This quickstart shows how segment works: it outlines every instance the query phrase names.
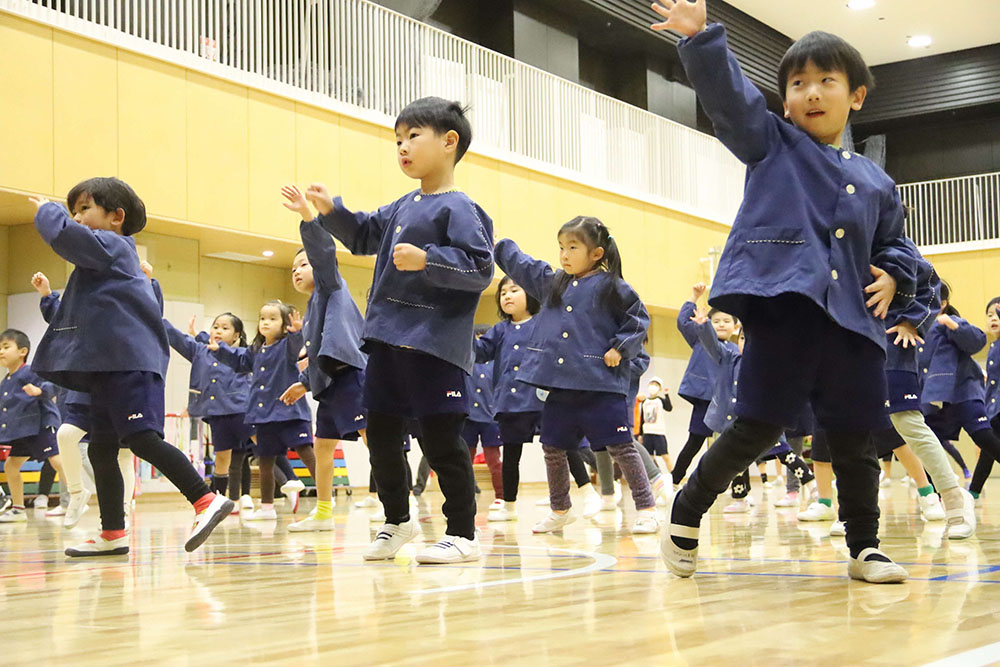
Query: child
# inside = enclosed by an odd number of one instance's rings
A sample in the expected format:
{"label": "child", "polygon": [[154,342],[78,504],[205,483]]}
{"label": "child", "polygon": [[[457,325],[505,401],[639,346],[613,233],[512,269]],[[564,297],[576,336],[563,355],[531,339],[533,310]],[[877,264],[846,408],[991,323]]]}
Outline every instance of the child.
{"label": "child", "polygon": [[[188,414],[193,419],[200,418],[209,426],[215,461],[212,477],[212,490],[229,497],[235,504],[239,502],[242,485],[243,460],[247,454],[250,431],[245,421],[250,391],[250,376],[246,373],[237,373],[227,365],[218,361],[208,348],[208,344],[223,342],[230,346],[244,347],[248,344],[242,319],[227,311],[213,319],[210,334],[187,335],[176,328],[168,321],[163,320],[170,346],[191,363],[189,386]],[[194,317],[188,328],[193,331]]]}
{"label": "child", "polygon": [[315,220],[307,201],[296,186],[287,186],[282,189],[286,208],[301,214],[300,235],[304,247],[294,257],[292,276],[294,289],[310,296],[303,328],[308,365],[299,382],[288,388],[281,400],[290,405],[300,399],[308,388],[318,402],[315,433],[317,506],[315,513],[288,527],[291,532],[328,531],[333,529],[333,503],[334,455],[339,439],[357,440],[366,436],[367,418],[363,405],[364,371],[367,361],[360,348],[364,320],[350,293],[349,287],[339,272],[335,241]]}
{"label": "child", "polygon": [[541,434],[550,494],[551,514],[532,528],[536,534],[555,531],[575,520],[569,495],[567,451],[577,449],[585,437],[593,450],[608,449],[621,468],[632,492],[638,514],[633,533],[655,533],[659,526],[649,481],[632,439],[631,406],[626,400],[631,382],[630,360],[640,353],[650,317],[635,291],[623,280],[619,250],[607,227],[597,218],[580,216],[562,225],[558,234],[562,270],[554,272],[548,263],[528,257],[509,238],[499,242],[496,249],[497,264],[530,294],[544,304],[516,379],[549,391],[543,410]]}
{"label": "child", "polygon": [[654,26],[684,34],[678,46],[679,57],[719,138],[748,168],[744,201],[734,222],[716,275],[709,304],[740,317],[748,337],[737,388],[736,418],[705,455],[669,509],[669,529],[664,532],[660,550],[669,569],[678,576],[691,576],[697,565],[698,528],[702,517],[730,481],[776,441],[785,427],[793,427],[810,397],[819,426],[828,431],[847,532],[848,576],[872,582],[899,582],[907,573],[878,549],[878,469],[870,434],[883,420],[886,391],[884,369],[885,315],[895,296],[914,292],[914,261],[902,241],[903,212],[894,184],[882,170],[861,156],[839,148],[850,111],[860,109],[873,79],[858,51],[839,38],[825,33],[810,33],[795,43],[781,59],[778,80],[788,122],[767,111],[764,96],[741,72],[720,24],[706,26],[705,0],[677,2],[665,0],[652,8],[667,20]]}
{"label": "child", "polygon": [[534,388],[516,378],[526,353],[536,322],[534,318],[540,308],[539,302],[507,275],[500,280],[496,296],[497,309],[500,321],[475,341],[476,362],[493,361],[492,372],[496,414],[495,419],[498,425],[503,449],[502,469],[503,487],[503,507],[491,508],[488,521],[507,521],[513,519],[519,484],[519,466],[524,443],[532,442],[539,429],[543,405]]}
{"label": "child", "polygon": [[[482,445],[484,456],[491,478],[495,499],[490,508],[490,513],[505,511],[500,450],[502,443],[499,427],[494,419],[495,415],[493,372],[493,361],[482,363],[476,363],[473,368],[473,372],[467,379],[466,390],[473,403],[462,432],[462,437],[469,448],[470,457],[474,459],[478,444]],[[487,332],[488,326],[478,325],[474,331],[478,339]]]}
{"label": "child", "polygon": [[404,107],[395,123],[398,162],[404,174],[420,181],[420,188],[371,214],[349,211],[320,184],[313,184],[305,195],[320,212],[319,222],[356,255],[377,255],[363,333],[364,349],[369,355],[364,391],[371,461],[376,484],[388,518],[363,557],[367,560],[392,559],[401,547],[416,536],[417,524],[409,515],[407,472],[402,450],[408,419],[419,420],[422,447],[445,495],[446,534],[439,542],[416,554],[417,563],[449,563],[479,560],[480,546],[475,530],[475,485],[471,461],[460,435],[469,407],[464,380],[473,368],[473,321],[481,292],[489,285],[493,274],[492,221],[480,207],[454,187],[454,169],[471,142],[471,128],[460,104],[429,96]]}
{"label": "child", "polygon": [[15,523],[27,521],[21,468],[27,460],[49,461],[61,478],[63,473],[55,432],[60,420],[55,403],[55,387],[35,374],[27,363],[31,345],[27,336],[19,330],[8,329],[0,333],[0,362],[7,374],[0,382],[0,443],[10,446],[10,453],[4,465],[13,505],[10,510],[0,515],[0,523]]}
{"label": "child", "polygon": [[[697,307],[696,303],[707,289],[705,283],[697,283],[692,289],[692,298],[683,304],[677,318],[677,328],[693,351],[678,390],[679,395],[692,404],[693,408],[689,426],[689,437],[678,456],[672,471],[674,488],[679,487],[693,458],[700,450],[706,439],[712,436],[712,429],[703,422],[715,388],[717,368],[698,341],[697,326],[691,319]],[[732,315],[713,309],[708,314],[719,339],[732,349],[736,346],[729,341],[736,329],[737,323]]]}
{"label": "child", "polygon": [[276,457],[285,455],[289,449],[295,449],[315,480],[316,476],[310,409],[306,403],[287,405],[281,398],[289,387],[299,381],[299,371],[296,364],[303,342],[301,316],[289,306],[279,301],[270,301],[261,306],[257,333],[249,347],[232,348],[222,340],[209,341],[207,347],[219,361],[228,365],[237,373],[250,375],[250,397],[244,419],[245,424],[253,427],[256,435],[256,451],[260,473],[261,507],[243,518],[249,521],[272,521],[278,519],[274,507],[274,470]]}
{"label": "child", "polygon": [[666,435],[666,413],[672,411],[673,407],[668,393],[659,377],[652,377],[647,386],[647,397],[642,404],[642,446],[653,456],[658,456],[662,458],[667,472],[671,473],[673,466],[668,450]]}
{"label": "child", "polygon": [[[984,372],[973,358],[986,344],[986,335],[982,330],[960,317],[958,310],[949,303],[950,291],[946,283],[941,282],[941,309],[924,342],[926,364],[922,369],[924,384],[920,395],[921,409],[927,417],[927,423],[932,429],[944,433],[951,430],[950,425],[963,428],[984,454],[996,459],[1000,454],[1000,438],[993,432],[986,406],[986,392],[983,382]],[[975,475],[969,489],[973,498],[978,498],[985,480],[984,469],[976,468],[979,474]]]}
{"label": "child", "polygon": [[81,182],[68,193],[67,204],[74,217],[70,218],[66,209],[43,198],[30,198],[37,208],[34,224],[44,240],[61,256],[75,265],[60,304],[38,348],[33,366],[41,376],[65,388],[90,393],[91,438],[88,453],[94,469],[103,530],[98,537],[66,550],[68,556],[92,556],[128,553],[124,511],[124,485],[118,465],[118,450],[123,445],[161,471],[193,504],[196,514],[194,526],[184,548],[189,552],[199,547],[232,508],[232,502],[211,492],[182,451],[163,441],[164,381],[168,356],[166,335],[162,323],[162,309],[149,278],[143,273],[132,236],[145,226],[145,206],[132,189],[119,179],[98,177]]}
{"label": "child", "polygon": [[[993,340],[990,344],[987,359],[987,376],[985,402],[987,415],[990,419],[993,432],[1000,438],[1000,387],[997,382],[1000,378],[1000,323],[1000,296],[992,298],[986,307],[987,329]],[[994,458],[985,452],[981,452],[971,487],[980,492],[992,470]]]}

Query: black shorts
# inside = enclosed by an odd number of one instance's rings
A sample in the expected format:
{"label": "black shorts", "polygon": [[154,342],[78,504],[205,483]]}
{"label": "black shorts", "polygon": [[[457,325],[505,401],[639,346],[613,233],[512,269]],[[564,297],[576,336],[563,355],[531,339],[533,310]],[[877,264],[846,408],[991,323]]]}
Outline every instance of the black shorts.
{"label": "black shorts", "polygon": [[4,444],[10,447],[10,457],[22,457],[41,462],[51,457],[59,454],[55,429],[51,428],[45,428],[36,435],[15,440]]}
{"label": "black shorts", "polygon": [[664,435],[643,433],[642,438],[642,444],[651,455],[663,456],[668,453],[667,440]]}
{"label": "black shorts", "polygon": [[520,444],[531,442],[540,431],[542,412],[536,412],[498,413],[495,418],[499,428],[502,442],[510,444]]}

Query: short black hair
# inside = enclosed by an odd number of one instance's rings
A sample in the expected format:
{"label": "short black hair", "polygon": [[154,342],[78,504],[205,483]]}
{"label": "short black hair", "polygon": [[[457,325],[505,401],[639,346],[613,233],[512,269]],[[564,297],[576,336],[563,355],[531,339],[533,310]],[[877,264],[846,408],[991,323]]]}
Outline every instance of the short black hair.
{"label": "short black hair", "polygon": [[67,195],[67,206],[72,214],[79,199],[85,195],[90,195],[96,204],[110,212],[122,209],[125,213],[125,220],[122,226],[122,235],[131,236],[142,230],[146,224],[146,211],[144,203],[127,183],[117,178],[111,177],[94,177],[81,182],[74,186]]}
{"label": "short black hair", "polygon": [[941,302],[948,301],[948,305],[942,308],[942,313],[950,316],[957,317],[961,316],[958,310],[950,302],[950,296],[951,290],[950,286],[943,278],[940,283],[940,298]]}
{"label": "short black hair", "polygon": [[859,51],[845,40],[835,35],[820,31],[815,31],[807,34],[795,42],[785,53],[780,62],[778,72],[778,88],[782,98],[785,99],[787,82],[791,74],[801,70],[811,61],[819,68],[828,71],[841,71],[846,74],[852,92],[864,85],[870,92],[875,86],[874,78]]}
{"label": "short black hair", "polygon": [[995,296],[997,297],[992,298],[987,305],[986,310],[986,314],[989,314],[994,307],[1000,305],[1000,296]]}
{"label": "short black hair", "polygon": [[[498,315],[502,320],[512,321],[512,316],[504,312],[501,303],[501,293],[502,289],[506,284],[511,283],[516,284],[510,276],[506,275],[499,282],[495,295],[495,299]],[[521,287],[526,297],[526,309],[532,316],[538,313],[541,308],[540,302]]]}
{"label": "short black hair", "polygon": [[460,161],[470,146],[472,138],[472,128],[466,116],[468,108],[455,101],[449,101],[439,97],[424,97],[408,104],[398,115],[393,128],[397,129],[402,125],[412,128],[428,127],[432,129],[438,134],[444,134],[453,130],[458,134],[459,138],[456,150],[455,163]]}
{"label": "short black hair", "polygon": [[30,354],[31,345],[29,337],[22,331],[13,328],[9,328],[0,333],[0,341],[13,341],[18,349],[25,348],[28,350],[28,354]]}
{"label": "short black hair", "polygon": [[709,321],[716,314],[722,314],[729,315],[733,320],[735,324],[739,324],[740,321],[738,317],[730,313],[725,312],[713,307],[709,311],[707,315]]}

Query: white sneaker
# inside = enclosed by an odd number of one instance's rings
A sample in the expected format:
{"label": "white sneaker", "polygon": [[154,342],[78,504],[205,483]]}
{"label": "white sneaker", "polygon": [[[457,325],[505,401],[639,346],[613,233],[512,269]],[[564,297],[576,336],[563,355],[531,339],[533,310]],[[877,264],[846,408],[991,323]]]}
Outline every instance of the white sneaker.
{"label": "white sneaker", "polygon": [[0,489],[0,514],[6,513],[13,506],[13,502],[11,497],[3,492],[1,487]]}
{"label": "white sneaker", "polygon": [[600,511],[617,511],[617,504],[614,496],[602,496]]}
{"label": "white sneaker", "polygon": [[538,506],[550,506],[550,500],[546,496],[535,501],[535,505]]}
{"label": "white sneaker", "polygon": [[244,521],[277,521],[277,514],[273,507],[266,509],[263,508],[255,510],[242,517]]}
{"label": "white sneaker", "polygon": [[660,529],[660,523],[656,513],[655,509],[639,510],[637,518],[632,528],[632,534],[655,534]]}
{"label": "white sneaker", "polygon": [[185,545],[185,551],[192,552],[205,542],[217,525],[229,515],[234,506],[234,502],[221,495],[217,494],[208,508],[196,515],[192,531]]}
{"label": "white sneaker", "polygon": [[799,507],[800,503],[799,492],[789,492],[780,498],[774,501],[773,505],[780,508]]}
{"label": "white sneaker", "polygon": [[671,520],[673,507],[679,494],[675,494],[666,510],[666,528],[661,531],[660,550],[662,560],[670,572],[679,577],[690,577],[696,572],[698,548],[690,549],[680,549],[671,538],[675,536],[689,539],[698,540],[700,531],[699,527],[691,527],[678,524],[673,524]]}
{"label": "white sneaker", "polygon": [[33,508],[37,510],[40,509],[48,509],[49,500],[47,496],[38,495],[34,500],[32,504]]}
{"label": "white sneaker", "polygon": [[963,507],[949,510],[946,512],[947,523],[945,535],[948,539],[955,540],[967,539],[975,533],[977,525],[974,500],[968,490],[962,489]]}
{"label": "white sneaker", "polygon": [[124,555],[129,553],[129,541],[127,535],[123,537],[112,540],[105,540],[100,534],[96,537],[88,540],[80,544],[67,548],[64,553],[68,556],[73,557],[84,557],[105,556]]}
{"label": "white sneaker", "polygon": [[378,506],[378,500],[372,496],[368,496],[360,501],[355,502],[354,507],[359,509],[364,508],[372,508]]}
{"label": "white sneaker", "polygon": [[831,524],[829,531],[829,535],[832,537],[839,537],[846,536],[846,527],[843,521],[837,520]]}
{"label": "white sneaker", "polygon": [[252,511],[254,508],[254,501],[250,495],[242,495],[239,500],[239,506],[241,510],[248,510]]}
{"label": "white sneaker", "polygon": [[67,508],[60,504],[53,508],[46,511],[45,516],[52,517],[65,516],[67,512]]}
{"label": "white sneaker", "polygon": [[488,509],[492,511],[493,510],[500,509],[504,508],[504,500],[497,498],[491,504]]}
{"label": "white sneaker", "polygon": [[532,532],[537,534],[553,532],[575,521],[577,516],[571,507],[569,510],[561,514],[552,511],[546,518],[539,522],[532,528]]}
{"label": "white sneaker", "polygon": [[723,509],[723,513],[731,514],[740,513],[748,513],[750,510],[750,503],[745,499],[734,499],[733,502],[728,505]]}
{"label": "white sneaker", "polygon": [[797,516],[798,520],[806,522],[815,521],[829,521],[836,520],[837,516],[832,507],[818,501],[810,504],[807,509],[798,513]]}
{"label": "white sneaker", "polygon": [[498,509],[491,509],[488,514],[488,522],[505,522],[510,521],[516,518],[516,514],[505,507],[501,507]]}
{"label": "white sneaker", "polygon": [[941,521],[945,519],[945,512],[939,497],[936,493],[932,493],[926,496],[920,496],[918,499],[921,515],[924,520],[929,522],[934,521]]}
{"label": "white sneaker", "polygon": [[383,507],[379,506],[378,510],[370,515],[368,520],[372,523],[384,523],[386,520],[386,515]]}
{"label": "white sneaker", "polygon": [[64,528],[73,528],[80,520],[88,508],[87,503],[91,495],[90,491],[83,489],[80,493],[71,495],[70,503],[63,521]]}
{"label": "white sneaker", "polygon": [[294,490],[285,494],[285,506],[291,513],[296,514],[298,510],[300,497],[300,493]]}
{"label": "white sneaker", "polygon": [[879,484],[880,488],[888,488],[891,484],[891,479],[885,475],[885,471],[881,471],[879,478]]}
{"label": "white sneaker", "polygon": [[296,478],[288,480],[280,487],[281,492],[286,495],[294,493],[301,493],[305,488],[304,482]]}
{"label": "white sneaker", "polygon": [[857,558],[849,558],[848,565],[848,574],[850,578],[861,580],[871,583],[899,583],[905,581],[908,575],[905,569],[890,560],[886,561],[871,559],[872,556],[880,556],[888,558],[885,554],[878,549],[870,547],[863,550]]}
{"label": "white sneaker", "polygon": [[587,519],[594,516],[601,511],[602,503],[602,496],[594,489],[593,485],[588,484],[584,488],[588,490],[584,491],[583,516]]}
{"label": "white sneaker", "polygon": [[0,515],[0,523],[22,523],[27,521],[27,513],[25,510],[17,509],[12,509]]}
{"label": "white sneaker", "polygon": [[384,524],[377,533],[375,538],[368,547],[363,554],[364,560],[380,560],[393,559],[402,546],[416,537],[418,531],[416,522],[412,517],[410,521],[400,524]]}
{"label": "white sneaker", "polygon": [[416,562],[420,564],[445,564],[475,561],[480,559],[481,555],[480,543],[477,535],[471,540],[458,536],[446,535],[440,541],[427,547],[416,555]]}
{"label": "white sneaker", "polygon": [[310,532],[331,531],[334,527],[334,522],[332,518],[320,520],[316,519],[314,515],[311,514],[305,518],[288,526],[289,532]]}

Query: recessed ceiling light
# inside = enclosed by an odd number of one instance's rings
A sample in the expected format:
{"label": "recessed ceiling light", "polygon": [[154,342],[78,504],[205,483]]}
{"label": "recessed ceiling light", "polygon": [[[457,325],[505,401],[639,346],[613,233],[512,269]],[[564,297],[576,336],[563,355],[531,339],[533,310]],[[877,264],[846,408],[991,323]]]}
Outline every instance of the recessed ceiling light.
{"label": "recessed ceiling light", "polygon": [[262,252],[262,256],[269,258],[273,256],[274,252],[270,250],[266,250]]}
{"label": "recessed ceiling light", "polygon": [[875,0],[850,0],[847,4],[847,8],[854,10],[863,10],[871,8],[875,5]]}
{"label": "recessed ceiling light", "polygon": [[931,45],[933,40],[929,35],[916,35],[908,37],[907,43],[910,47],[917,48],[927,47]]}

